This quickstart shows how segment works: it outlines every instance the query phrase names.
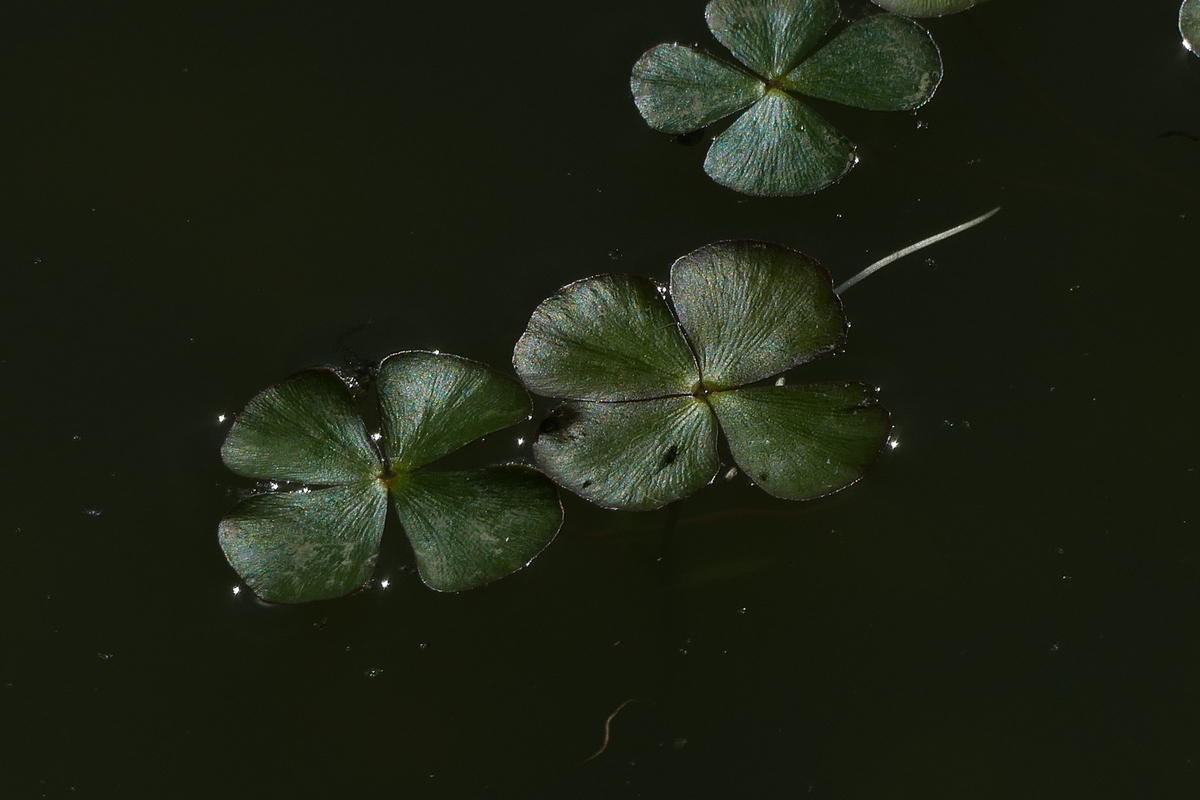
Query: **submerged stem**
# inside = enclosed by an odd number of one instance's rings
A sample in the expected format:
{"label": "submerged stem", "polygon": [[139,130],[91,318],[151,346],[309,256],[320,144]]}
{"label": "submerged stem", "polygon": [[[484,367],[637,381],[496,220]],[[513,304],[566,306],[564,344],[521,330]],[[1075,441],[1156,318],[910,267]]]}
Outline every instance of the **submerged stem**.
{"label": "submerged stem", "polygon": [[872,264],[838,286],[835,290],[836,294],[841,294],[877,271],[894,262],[927,247],[954,236],[978,225],[986,221],[999,212],[1002,207],[997,207],[983,215],[913,244],[887,256]]}

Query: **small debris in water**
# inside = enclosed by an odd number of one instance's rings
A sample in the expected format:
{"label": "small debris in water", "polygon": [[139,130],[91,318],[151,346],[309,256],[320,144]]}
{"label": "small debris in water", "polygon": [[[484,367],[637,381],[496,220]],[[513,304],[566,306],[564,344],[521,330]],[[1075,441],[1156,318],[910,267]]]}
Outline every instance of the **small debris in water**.
{"label": "small debris in water", "polygon": [[364,676],[370,679],[375,678],[379,676],[384,672],[383,668],[377,667],[371,667],[364,670]]}
{"label": "small debris in water", "polygon": [[748,614],[750,612],[749,611],[748,607],[742,607],[738,609],[737,613],[744,616]]}
{"label": "small debris in water", "polygon": [[103,511],[99,509],[84,509],[83,513],[87,516],[92,517],[100,517],[103,513]]}
{"label": "small debris in water", "polygon": [[429,644],[426,642],[420,642],[417,646],[418,650],[424,651],[429,648]]}
{"label": "small debris in water", "polygon": [[114,655],[113,653],[103,652],[98,652],[97,656],[100,660],[105,662],[113,660]]}

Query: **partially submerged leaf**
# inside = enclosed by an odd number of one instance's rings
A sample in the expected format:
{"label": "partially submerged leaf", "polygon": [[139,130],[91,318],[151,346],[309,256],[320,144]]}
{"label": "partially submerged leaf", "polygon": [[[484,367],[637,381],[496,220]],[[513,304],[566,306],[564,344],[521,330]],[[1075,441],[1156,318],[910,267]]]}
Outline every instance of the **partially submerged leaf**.
{"label": "partially submerged leaf", "polygon": [[678,44],[661,44],[646,52],[633,67],[631,87],[637,107],[646,121],[655,129],[669,134],[687,134],[748,106],[763,95],[764,87],[758,79],[701,51]]}
{"label": "partially submerged leaf", "polygon": [[982,0],[873,0],[878,6],[895,13],[913,17],[928,17],[941,16],[969,9],[984,1]]}
{"label": "partially submerged leaf", "polygon": [[481,586],[527,564],[553,538],[561,522],[561,508],[554,484],[537,470],[515,465],[444,474],[423,472],[421,468],[477,438],[525,419],[531,410],[530,397],[520,384],[478,363],[452,355],[413,351],[388,356],[379,367],[378,384],[384,448],[391,458],[385,472],[344,382],[328,370],[310,370],[261,392],[249,404],[230,431],[221,453],[232,469],[246,476],[311,484],[297,491],[257,495],[238,505],[219,525],[219,541],[230,563],[257,595],[267,601],[293,603],[341,596],[361,586],[371,575],[384,526],[389,487],[427,585],[447,592]]}
{"label": "partially submerged leaf", "polygon": [[854,145],[810,107],[784,91],[773,89],[715,139],[707,155],[704,166],[706,172],[717,183],[745,194],[759,196],[796,196],[814,193],[838,181],[857,163]]}
{"label": "partially submerged leaf", "polygon": [[340,597],[360,588],[372,575],[386,516],[386,490],[380,481],[369,481],[320,489],[260,494],[243,501],[221,521],[218,534],[220,544],[229,562],[256,595],[269,602],[296,603]]}
{"label": "partially submerged leaf", "polygon": [[678,259],[671,269],[670,290],[676,313],[699,359],[702,378],[707,389],[732,388],[765,379],[835,350],[843,342],[847,325],[840,300],[833,290],[832,279],[823,266],[800,252],[777,245],[748,240],[710,244]]}
{"label": "partially submerged leaf", "polygon": [[[678,323],[667,314],[658,321],[664,330],[682,328],[697,382],[689,392],[676,359],[666,361],[680,390],[662,395],[616,401],[573,400],[558,407],[543,423],[533,451],[540,469],[558,484],[601,507],[650,511],[682,498],[711,482],[720,467],[717,445],[719,430],[725,429],[735,460],[769,492],[781,498],[804,499],[826,495],[856,481],[878,453],[891,427],[886,412],[876,406],[873,392],[859,384],[822,384],[763,388],[756,383],[840,347],[848,326],[828,272],[818,263],[793,249],[759,242],[735,241],[705,246],[679,259],[671,268],[670,298]],[[657,354],[640,348],[604,347],[606,337],[589,327],[602,319],[604,332],[620,341],[633,328],[626,322],[628,301],[623,295],[590,293],[583,319],[556,328],[555,337],[524,335],[513,358],[519,373],[537,378],[539,393],[562,397],[552,389],[568,385],[551,374],[555,364],[565,364],[572,382],[592,367],[612,386],[627,385],[626,369],[645,386],[664,385],[652,374]],[[565,341],[591,359],[539,358],[539,342],[560,351]],[[530,329],[546,325],[536,312]]]}
{"label": "partially submerged leaf", "polygon": [[637,106],[651,127],[670,133],[688,133],[751,106],[712,143],[705,161],[705,170],[719,185],[756,196],[796,196],[814,193],[840,180],[857,162],[854,145],[796,95],[809,95],[871,110],[914,109],[931,99],[942,75],[940,52],[927,33],[913,21],[892,15],[878,15],[853,23],[810,57],[840,16],[836,0],[710,0],[705,15],[713,35],[750,71],[745,72],[695,50],[678,45],[660,45],[646,52],[635,65],[630,83]]}
{"label": "partially submerged leaf", "polygon": [[300,373],[259,393],[250,401],[229,430],[221,450],[224,462],[235,473],[249,478],[283,480],[316,485],[348,483],[376,477],[380,471],[380,463],[345,383],[331,370],[311,369]]}
{"label": "partially submerged leaf", "polygon": [[1181,7],[1179,25],[1185,47],[1194,53],[1200,55],[1200,0],[1185,0]]}
{"label": "partially submerged leaf", "polygon": [[811,499],[829,494],[858,481],[878,455],[892,429],[887,412],[876,405],[874,391],[859,383],[825,383],[779,387],[755,387],[714,394],[709,398],[726,435],[735,461],[752,480],[776,497],[792,500]]}
{"label": "partially submerged leaf", "polygon": [[509,427],[526,418],[531,410],[529,395],[518,382],[479,363],[454,355],[416,351],[396,353],[384,359],[379,369],[378,386],[384,447],[392,469],[410,470],[432,462],[487,434]]}
{"label": "partially submerged leaf", "polygon": [[461,472],[416,472],[404,477],[393,486],[393,503],[414,550],[421,578],[429,587],[441,591],[454,592],[479,587],[511,574],[529,563],[552,541],[562,523],[562,509],[556,488],[541,472],[519,465],[506,465]]}
{"label": "partially submerged leaf", "polygon": [[544,423],[533,448],[538,464],[551,479],[599,506],[629,510],[651,510],[685,497],[708,483],[720,468],[716,443],[717,427],[713,413],[705,402],[688,395],[625,403],[569,402],[560,407]]}
{"label": "partially submerged leaf", "polygon": [[942,79],[942,63],[939,50],[927,31],[907,18],[888,14],[878,14],[853,22],[828,44],[786,76],[784,86],[799,93],[869,110],[893,111],[914,109],[929,101]]}
{"label": "partially submerged leaf", "polygon": [[765,79],[772,80],[783,75],[814,48],[838,18],[839,12],[836,0],[712,0],[705,9],[706,21],[714,36],[739,60]]}
{"label": "partially submerged leaf", "polygon": [[537,307],[515,348],[513,362],[518,375],[530,390],[551,397],[612,401],[640,399],[690,392],[697,379],[695,360],[656,284],[639,276],[612,274],[592,277],[565,286]]}

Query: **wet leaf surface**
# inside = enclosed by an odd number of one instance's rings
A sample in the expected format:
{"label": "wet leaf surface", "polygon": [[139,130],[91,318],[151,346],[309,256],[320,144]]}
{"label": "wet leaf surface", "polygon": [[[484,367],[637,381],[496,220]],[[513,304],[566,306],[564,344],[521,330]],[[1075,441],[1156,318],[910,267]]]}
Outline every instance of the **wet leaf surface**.
{"label": "wet leaf surface", "polygon": [[410,470],[430,463],[489,433],[509,427],[523,420],[532,411],[529,396],[518,382],[483,365],[457,356],[414,351],[394,354],[380,364],[377,388],[380,406],[384,448],[392,468]]}
{"label": "wet leaf surface", "polygon": [[874,15],[850,24],[837,37],[785,77],[783,86],[798,93],[864,109],[882,111],[910,110],[920,107],[932,97],[942,79],[942,63],[938,49],[927,31],[911,20],[893,15]]}
{"label": "wet leaf surface", "polygon": [[832,279],[824,267],[801,252],[764,242],[739,241],[707,245],[679,259],[671,268],[670,292],[676,313],[697,354],[704,383],[711,389],[735,387],[762,380],[834,351],[846,336],[846,324],[841,301],[833,290]]}
{"label": "wet leaf surface", "polygon": [[814,193],[840,180],[857,162],[854,145],[810,107],[786,92],[771,90],[747,112],[736,120],[716,138],[706,157],[704,169],[711,178],[723,186],[746,194],[760,196],[788,196]]}
{"label": "wet leaf surface", "polygon": [[876,405],[874,390],[860,383],[826,383],[810,385],[753,387],[711,395],[711,401],[738,466],[767,492],[779,498],[794,500],[810,499],[833,493],[860,479],[882,448],[892,428],[887,412]]}
{"label": "wet leaf surface", "polygon": [[1194,53],[1200,55],[1200,0],[1185,0],[1181,7],[1179,25],[1185,46]]}
{"label": "wet leaf surface", "polygon": [[748,106],[763,95],[764,87],[757,78],[700,50],[678,44],[662,44],[646,52],[634,66],[631,85],[639,110],[652,127],[665,133],[676,134],[690,133]]}
{"label": "wet leaf surface", "polygon": [[895,13],[913,17],[935,17],[955,13],[969,9],[980,4],[984,0],[873,0],[875,4],[887,10]]}
{"label": "wet leaf surface", "polygon": [[525,565],[552,540],[561,523],[561,507],[553,483],[538,471],[517,464],[458,473],[425,472],[420,468],[478,438],[526,418],[531,400],[519,383],[476,362],[446,354],[413,351],[390,355],[380,366],[377,386],[388,469],[373,448],[346,384],[330,370],[309,370],[268,389],[253,398],[231,428],[221,452],[233,471],[246,476],[307,484],[296,490],[255,495],[240,503],[219,525],[219,539],[228,561],[256,594],[269,602],[296,603],[342,596],[362,586],[372,574],[386,518],[386,500],[390,488],[426,584],[442,591],[459,591],[492,582]]}
{"label": "wet leaf surface", "polygon": [[812,51],[838,19],[839,9],[836,0],[712,0],[706,8],[705,19],[715,38],[741,62],[767,80],[779,78],[795,65],[798,60]]}
{"label": "wet leaf surface", "polygon": [[640,399],[691,391],[696,379],[695,361],[662,294],[653,282],[641,276],[610,274],[584,279],[567,285],[539,305],[514,349],[514,368],[530,390],[546,396],[607,401]]}
{"label": "wet leaf surface", "polygon": [[231,427],[221,450],[223,461],[234,472],[245,477],[299,482],[315,485],[347,483],[376,477],[380,469],[379,460],[345,383],[332,370],[307,370],[261,392],[250,401]]}
{"label": "wet leaf surface", "polygon": [[296,603],[340,597],[359,589],[372,575],[385,522],[387,490],[381,482],[373,481],[318,489],[260,494],[243,501],[219,523],[219,541],[227,559],[254,593],[267,602]]}
{"label": "wet leaf surface", "polygon": [[479,587],[509,575],[529,563],[552,541],[562,522],[562,509],[554,485],[535,469],[519,465],[505,465],[460,472],[414,472],[393,487],[393,503],[415,553],[418,568],[425,585],[440,591],[453,592]]}
{"label": "wet leaf surface", "polygon": [[646,52],[634,66],[630,85],[637,107],[651,127],[671,134],[687,134],[752,105],[714,140],[705,161],[705,171],[721,185],[746,194],[760,196],[794,196],[815,193],[841,179],[857,162],[854,146],[801,99],[806,95],[871,110],[915,109],[933,97],[942,75],[941,55],[927,32],[913,21],[884,13],[851,23],[813,54],[839,17],[835,0],[713,0],[706,9],[706,20],[712,33],[747,71],[688,47],[662,44]]}
{"label": "wet leaf surface", "polygon": [[[761,478],[765,489],[779,497],[801,499],[825,495],[858,480],[879,451],[890,427],[886,415],[857,383],[765,389],[752,384],[837,349],[847,329],[841,303],[824,268],[802,253],[777,245],[746,241],[710,244],[679,259],[672,267],[669,298],[656,313],[630,316],[624,294],[563,291],[554,296],[555,337],[548,339],[523,338],[513,358],[519,374],[544,378],[544,361],[531,342],[545,340],[555,349],[554,363],[594,368],[616,387],[626,386],[626,368],[644,385],[687,386],[652,397],[618,402],[573,401],[563,404],[543,422],[533,453],[544,472],[563,487],[600,506],[629,510],[651,510],[687,496],[711,481],[719,468],[717,430],[724,428],[739,464]],[[603,347],[613,328],[629,341],[649,342],[654,331],[678,331],[682,326],[693,372],[656,385],[646,370],[657,354],[638,350],[638,359],[628,359],[629,350]],[[629,276],[600,276],[566,287],[624,285]],[[531,318],[530,329],[545,327],[542,307]],[[650,308],[658,308],[657,292],[644,298]],[[679,369],[677,358],[665,361],[673,371]],[[542,380],[539,385],[575,385]]]}
{"label": "wet leaf surface", "polygon": [[716,419],[707,404],[689,395],[626,403],[569,402],[560,407],[546,421],[533,449],[539,466],[554,481],[599,506],[629,510],[651,510],[690,495],[710,481],[719,469]]}

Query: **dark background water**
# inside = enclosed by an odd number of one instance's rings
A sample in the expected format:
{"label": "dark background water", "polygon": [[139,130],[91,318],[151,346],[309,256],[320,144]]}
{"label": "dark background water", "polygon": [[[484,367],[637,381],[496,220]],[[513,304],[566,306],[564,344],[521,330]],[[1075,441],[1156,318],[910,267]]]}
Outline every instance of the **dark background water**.
{"label": "dark background water", "polygon": [[[751,200],[717,187],[701,171],[705,143],[683,145],[648,130],[629,100],[628,68],[645,48],[669,39],[709,44],[700,1],[476,4],[8,0],[0,15],[3,307],[5,502],[0,582],[5,612],[0,669],[5,797],[856,798],[1166,798],[1195,796],[1200,756],[1200,566],[1196,389],[1200,127],[1200,61],[1179,46],[1176,0],[1099,4],[1001,1],[929,24],[945,55],[947,78],[933,102],[916,114],[880,114],[819,105],[861,148],[862,163],[841,184],[810,199]],[[664,277],[673,258],[720,237],[764,238],[808,251],[843,279],[883,254],[1001,204],[1005,210],[987,225],[882,272],[846,295],[853,329],[847,354],[804,373],[864,378],[881,386],[901,443],[858,486],[829,500],[799,505],[770,499],[739,477],[653,515],[613,515],[571,499],[561,537],[530,569],[485,590],[450,597],[423,589],[393,519],[374,588],[346,600],[292,608],[265,607],[242,591],[216,545],[215,525],[243,487],[219,463],[220,423],[260,388],[301,367],[434,346],[504,366],[534,304],[568,280],[613,269]],[[473,463],[520,454],[515,430],[462,454]],[[629,698],[600,757],[605,718]]]}

